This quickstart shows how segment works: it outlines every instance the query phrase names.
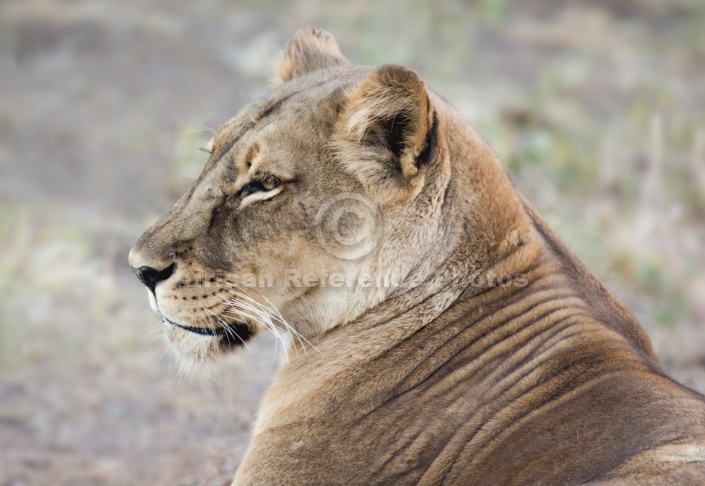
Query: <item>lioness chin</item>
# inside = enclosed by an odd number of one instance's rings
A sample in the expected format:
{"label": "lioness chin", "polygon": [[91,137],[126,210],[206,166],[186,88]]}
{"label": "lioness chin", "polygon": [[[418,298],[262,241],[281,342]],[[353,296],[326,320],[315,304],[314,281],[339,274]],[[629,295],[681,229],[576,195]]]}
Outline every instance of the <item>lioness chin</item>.
{"label": "lioness chin", "polygon": [[129,262],[148,290],[152,307],[162,316],[165,339],[181,361],[202,362],[243,346],[264,327],[290,338],[288,356],[263,399],[249,448],[234,478],[237,485],[426,484],[705,484],[705,398],[665,377],[644,331],[632,316],[569,251],[510,182],[492,151],[451,105],[434,93],[416,74],[396,64],[373,68],[350,65],[330,35],[315,28],[299,31],[287,44],[277,71],[277,86],[265,97],[249,105],[221,127],[205,149],[211,154],[202,174],[170,212],[144,233],[130,253]]}

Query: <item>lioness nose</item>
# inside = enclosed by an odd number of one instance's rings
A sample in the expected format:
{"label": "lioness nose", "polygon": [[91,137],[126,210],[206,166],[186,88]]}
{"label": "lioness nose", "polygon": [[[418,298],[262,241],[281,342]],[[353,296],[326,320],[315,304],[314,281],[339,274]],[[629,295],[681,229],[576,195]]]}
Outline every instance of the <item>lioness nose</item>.
{"label": "lioness nose", "polygon": [[171,265],[161,270],[157,270],[148,266],[142,266],[138,268],[133,268],[133,271],[142,282],[154,293],[156,286],[158,283],[167,279],[172,275],[175,269],[176,264],[171,264]]}

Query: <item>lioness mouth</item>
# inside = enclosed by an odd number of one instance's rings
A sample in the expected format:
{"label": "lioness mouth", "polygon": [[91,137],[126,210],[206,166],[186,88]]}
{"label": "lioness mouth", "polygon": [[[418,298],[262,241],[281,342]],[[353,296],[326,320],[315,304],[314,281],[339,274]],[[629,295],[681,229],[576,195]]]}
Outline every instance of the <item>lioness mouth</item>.
{"label": "lioness mouth", "polygon": [[183,329],[200,335],[217,337],[218,336],[222,336],[228,345],[236,345],[243,344],[251,337],[253,333],[248,325],[244,323],[234,323],[218,328],[210,328],[186,326],[173,322],[166,318],[164,318],[168,323]]}

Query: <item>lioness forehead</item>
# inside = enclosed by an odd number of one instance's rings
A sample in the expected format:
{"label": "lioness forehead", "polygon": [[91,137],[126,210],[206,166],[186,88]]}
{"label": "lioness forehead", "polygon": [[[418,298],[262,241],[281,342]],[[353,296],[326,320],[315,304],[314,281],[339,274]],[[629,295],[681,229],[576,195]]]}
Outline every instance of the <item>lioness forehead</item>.
{"label": "lioness forehead", "polygon": [[217,160],[226,153],[250,130],[272,124],[291,125],[291,129],[299,129],[306,132],[307,136],[321,129],[330,128],[336,119],[345,97],[346,89],[364,77],[371,69],[362,67],[332,69],[326,73],[316,72],[301,77],[273,90],[267,96],[245,106],[232,118],[220,126],[211,143],[212,153]]}

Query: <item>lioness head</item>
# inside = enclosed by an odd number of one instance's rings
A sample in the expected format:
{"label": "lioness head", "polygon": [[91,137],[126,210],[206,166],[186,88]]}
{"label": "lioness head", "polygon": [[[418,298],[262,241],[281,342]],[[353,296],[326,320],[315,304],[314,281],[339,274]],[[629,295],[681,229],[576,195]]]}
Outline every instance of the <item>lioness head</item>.
{"label": "lioness head", "polygon": [[[441,263],[448,260],[459,231],[471,255],[463,260],[479,266],[485,253],[476,250],[499,240],[491,232],[507,233],[511,222],[491,218],[489,207],[458,220],[446,200],[456,198],[466,216],[473,202],[472,192],[497,191],[499,200],[507,190],[507,181],[482,176],[483,166],[458,168],[455,185],[450,180],[449,149],[476,136],[468,131],[449,135],[458,115],[428,90],[416,74],[401,66],[387,65],[375,69],[349,65],[331,35],[316,29],[300,30],[287,44],[277,71],[277,85],[267,96],[247,106],[219,129],[206,148],[211,155],[199,178],[169,212],[143,234],[130,253],[129,263],[148,289],[151,305],[163,318],[164,334],[178,357],[193,361],[206,360],[243,345],[264,327],[299,342],[348,323],[387,299],[429,280]],[[477,157],[494,160],[479,142]],[[484,221],[491,224],[475,235],[470,233]]]}

